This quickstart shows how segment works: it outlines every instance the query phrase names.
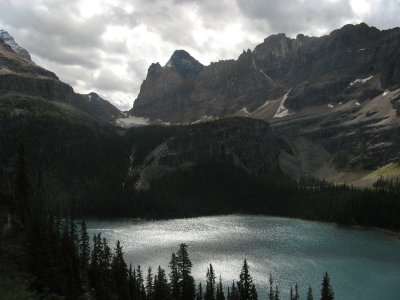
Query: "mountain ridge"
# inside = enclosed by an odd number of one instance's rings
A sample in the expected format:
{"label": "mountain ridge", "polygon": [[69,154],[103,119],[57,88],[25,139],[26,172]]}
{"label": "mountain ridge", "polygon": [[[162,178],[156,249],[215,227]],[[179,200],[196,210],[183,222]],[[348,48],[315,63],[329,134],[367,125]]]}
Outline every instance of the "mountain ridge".
{"label": "mountain ridge", "polygon": [[[129,114],[147,119],[151,122],[165,122],[173,124],[190,124],[235,116],[247,117],[266,120],[294,150],[294,156],[281,158],[287,173],[294,176],[309,175],[340,182],[356,182],[360,184],[372,184],[368,174],[391,164],[400,164],[399,146],[400,142],[395,133],[400,129],[399,109],[400,105],[400,28],[381,30],[363,23],[355,25],[350,24],[321,37],[310,37],[300,34],[292,39],[281,33],[269,36],[252,50],[245,51],[235,60],[219,61],[203,67],[196,77],[189,79],[182,78],[175,70],[166,70],[160,66],[151,68]],[[308,162],[315,159],[313,166]],[[394,176],[400,176],[399,171]]]}
{"label": "mountain ridge", "polygon": [[[122,116],[121,112],[109,102],[101,98],[96,93],[94,97],[95,101],[91,101],[90,94],[86,95],[82,95],[75,92],[71,86],[61,81],[54,73],[39,66],[14,49],[12,43],[18,46],[10,35],[2,29],[1,33],[7,36],[9,44],[0,37],[0,86],[1,98],[8,99],[14,98],[14,105],[18,105],[18,99],[25,95],[27,99],[32,99],[32,97],[36,97],[54,104],[65,110],[65,113],[69,114],[76,109],[80,113],[88,114],[92,118],[96,118],[102,121],[114,123],[117,118]],[[30,106],[35,105],[35,101],[31,101]],[[63,106],[58,105],[62,102]]]}

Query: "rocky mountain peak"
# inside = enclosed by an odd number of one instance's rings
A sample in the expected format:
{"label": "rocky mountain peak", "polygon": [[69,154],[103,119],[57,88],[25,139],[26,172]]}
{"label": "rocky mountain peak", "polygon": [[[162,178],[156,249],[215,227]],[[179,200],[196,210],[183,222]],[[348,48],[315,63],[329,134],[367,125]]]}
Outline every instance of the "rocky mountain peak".
{"label": "rocky mountain peak", "polygon": [[191,56],[187,51],[183,50],[176,50],[171,57],[165,66],[165,68],[169,68],[173,69],[178,73],[185,79],[195,78],[198,74],[204,67],[201,63]]}
{"label": "rocky mountain peak", "polygon": [[2,29],[0,29],[0,39],[2,39],[5,43],[11,47],[11,49],[21,57],[29,61],[31,61],[31,59],[30,55],[27,50],[23,48],[17,44],[12,36],[6,31]]}

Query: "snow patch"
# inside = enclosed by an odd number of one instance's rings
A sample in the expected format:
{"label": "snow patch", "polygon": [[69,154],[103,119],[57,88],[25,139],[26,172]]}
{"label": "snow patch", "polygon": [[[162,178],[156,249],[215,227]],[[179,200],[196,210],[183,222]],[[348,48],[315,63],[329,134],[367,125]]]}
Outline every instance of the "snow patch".
{"label": "snow patch", "polygon": [[259,110],[266,107],[271,103],[273,102],[269,100],[266,101],[266,102],[256,109],[257,110]]}
{"label": "snow patch", "polygon": [[259,71],[266,79],[271,80],[271,77],[266,74],[263,70],[259,70]]}
{"label": "snow patch", "polygon": [[124,118],[120,118],[116,120],[116,125],[125,128],[135,127],[146,126],[150,124],[150,120],[148,118],[131,116],[130,117]]}
{"label": "snow patch", "polygon": [[356,106],[360,106],[361,105],[360,102],[356,101],[355,104]]}
{"label": "snow patch", "polygon": [[288,110],[284,105],[285,102],[291,90],[291,89],[283,96],[277,111],[275,115],[274,114],[274,118],[280,118],[285,117],[291,115]]}
{"label": "snow patch", "polygon": [[335,107],[331,104],[328,104],[328,108],[330,108],[330,109]]}
{"label": "snow patch", "polygon": [[368,48],[362,48],[357,51],[364,51]]}
{"label": "snow patch", "polygon": [[253,61],[252,59],[253,64],[253,68],[257,71],[261,73],[267,80],[271,80],[271,77],[266,74],[263,70],[257,68],[254,57],[253,56]]}
{"label": "snow patch", "polygon": [[250,114],[247,109],[247,107],[244,107],[239,111],[242,112],[247,115],[251,115]]}
{"label": "snow patch", "polygon": [[375,76],[371,76],[363,79],[356,79],[348,85],[351,86],[352,86],[358,83],[362,84],[365,83],[374,77]]}
{"label": "snow patch", "polygon": [[389,90],[385,90],[385,92],[381,95],[385,96],[389,93],[391,92]]}
{"label": "snow patch", "polygon": [[213,116],[204,115],[203,117],[191,123],[192,124],[196,124],[209,121],[211,121],[217,119]]}

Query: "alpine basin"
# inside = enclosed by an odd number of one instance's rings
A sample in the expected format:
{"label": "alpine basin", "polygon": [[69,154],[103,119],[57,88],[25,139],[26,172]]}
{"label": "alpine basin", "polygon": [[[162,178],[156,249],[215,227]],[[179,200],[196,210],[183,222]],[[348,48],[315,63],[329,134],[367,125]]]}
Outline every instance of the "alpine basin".
{"label": "alpine basin", "polygon": [[377,230],[357,229],[330,224],[283,218],[255,216],[230,215],[224,216],[154,221],[119,219],[86,220],[90,234],[100,233],[107,238],[113,248],[118,239],[122,243],[125,260],[133,266],[140,265],[145,272],[150,265],[154,271],[160,266],[168,271],[168,263],[172,253],[176,252],[180,243],[187,243],[191,260],[193,264],[192,273],[197,283],[205,280],[207,266],[212,263],[217,276],[221,275],[225,284],[231,284],[233,280],[237,280],[244,258],[248,260],[251,274],[261,298],[265,298],[269,274],[273,276],[280,290],[282,298],[288,298],[290,287],[296,283],[300,285],[301,298],[305,298],[306,291],[310,285],[314,292],[314,298],[319,298],[320,288],[324,272],[328,271],[335,294],[335,299],[352,299],[374,300],[379,299],[398,300],[400,293],[400,240],[393,234]]}

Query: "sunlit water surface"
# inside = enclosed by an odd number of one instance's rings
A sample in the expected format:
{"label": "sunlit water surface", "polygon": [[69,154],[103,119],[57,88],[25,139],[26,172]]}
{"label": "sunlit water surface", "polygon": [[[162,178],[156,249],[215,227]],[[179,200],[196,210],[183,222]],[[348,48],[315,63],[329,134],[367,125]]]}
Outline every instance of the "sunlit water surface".
{"label": "sunlit water surface", "polygon": [[314,291],[314,298],[319,300],[320,285],[325,270],[329,272],[335,293],[336,299],[389,300],[400,300],[400,241],[394,235],[380,231],[347,228],[328,224],[290,219],[270,217],[230,215],[225,216],[159,221],[142,221],[122,219],[114,220],[86,220],[90,235],[101,232],[102,236],[107,238],[112,246],[119,239],[123,247],[126,261],[134,266],[139,265],[146,270],[150,265],[154,270],[160,265],[169,272],[168,263],[172,253],[177,251],[179,244],[183,242],[189,244],[189,254],[193,264],[192,273],[197,282],[204,281],[208,264],[212,263],[217,275],[222,275],[223,282],[227,283],[237,279],[244,259],[248,259],[251,274],[261,296],[265,296],[269,273],[272,274],[281,291],[282,298],[287,299],[291,284],[300,283],[301,298],[305,298],[307,288],[310,284]]}

